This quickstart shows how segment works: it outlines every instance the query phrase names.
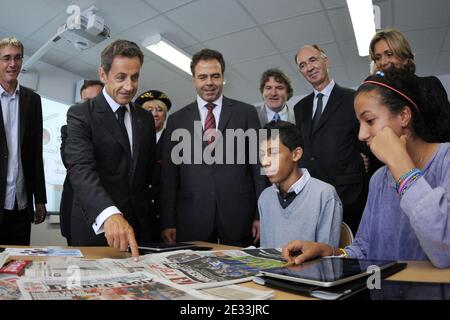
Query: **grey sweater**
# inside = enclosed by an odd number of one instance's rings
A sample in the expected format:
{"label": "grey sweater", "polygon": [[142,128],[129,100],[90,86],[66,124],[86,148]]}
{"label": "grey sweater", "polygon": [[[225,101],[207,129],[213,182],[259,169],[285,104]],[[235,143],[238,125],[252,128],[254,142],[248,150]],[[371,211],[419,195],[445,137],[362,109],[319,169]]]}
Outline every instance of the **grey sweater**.
{"label": "grey sweater", "polygon": [[333,186],[314,178],[309,178],[305,185],[290,205],[285,210],[281,207],[275,186],[268,187],[262,193],[258,201],[258,208],[260,216],[261,247],[268,248],[279,248],[285,245],[292,240],[303,240],[321,242],[337,247],[339,243],[342,218],[342,204]]}

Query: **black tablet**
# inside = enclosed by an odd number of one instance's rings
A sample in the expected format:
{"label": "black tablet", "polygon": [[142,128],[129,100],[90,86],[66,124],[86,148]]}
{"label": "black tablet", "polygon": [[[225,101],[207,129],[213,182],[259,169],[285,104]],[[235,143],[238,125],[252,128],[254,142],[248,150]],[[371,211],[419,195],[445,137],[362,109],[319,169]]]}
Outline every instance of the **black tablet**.
{"label": "black tablet", "polygon": [[337,258],[323,258],[302,264],[290,267],[280,267],[267,269],[260,271],[260,275],[301,283],[325,287],[329,287],[341,284],[373,274],[373,270],[383,270],[396,264],[396,261],[368,260],[347,259]]}
{"label": "black tablet", "polygon": [[140,250],[148,251],[161,252],[178,250],[183,249],[193,249],[197,246],[194,244],[179,242],[177,242],[173,244],[168,244],[164,242],[154,242],[150,243],[144,243],[137,245]]}

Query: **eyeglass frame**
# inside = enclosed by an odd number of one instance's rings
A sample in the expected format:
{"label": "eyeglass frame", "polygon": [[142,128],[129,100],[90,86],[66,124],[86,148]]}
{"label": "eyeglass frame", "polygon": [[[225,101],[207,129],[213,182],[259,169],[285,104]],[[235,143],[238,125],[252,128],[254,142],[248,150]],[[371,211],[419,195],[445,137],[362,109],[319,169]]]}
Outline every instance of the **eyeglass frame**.
{"label": "eyeglass frame", "polygon": [[14,60],[14,62],[21,62],[23,60],[24,56],[21,54],[13,56],[10,55],[7,55],[0,57],[0,61],[5,63],[9,63]]}

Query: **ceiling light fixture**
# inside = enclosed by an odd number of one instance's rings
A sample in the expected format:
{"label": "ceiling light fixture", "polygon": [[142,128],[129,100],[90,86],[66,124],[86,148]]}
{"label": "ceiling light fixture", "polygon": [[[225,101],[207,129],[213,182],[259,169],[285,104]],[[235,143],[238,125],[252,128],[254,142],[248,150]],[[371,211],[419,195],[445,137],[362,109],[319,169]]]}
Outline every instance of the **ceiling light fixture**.
{"label": "ceiling light fixture", "polygon": [[354,32],[358,48],[358,52],[360,56],[369,56],[369,48],[370,42],[372,38],[376,32],[375,28],[374,11],[373,7],[372,0],[347,0],[348,9],[350,14]]}
{"label": "ceiling light fixture", "polygon": [[191,57],[186,53],[182,50],[178,48],[159,34],[146,39],[142,44],[145,48],[169,62],[190,75],[192,75],[190,69]]}

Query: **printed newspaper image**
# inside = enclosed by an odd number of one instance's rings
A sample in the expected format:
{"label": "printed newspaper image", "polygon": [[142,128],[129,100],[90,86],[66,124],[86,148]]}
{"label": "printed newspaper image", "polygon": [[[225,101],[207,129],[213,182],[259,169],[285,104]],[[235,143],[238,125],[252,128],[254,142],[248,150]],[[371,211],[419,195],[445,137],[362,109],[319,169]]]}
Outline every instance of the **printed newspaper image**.
{"label": "printed newspaper image", "polygon": [[141,262],[136,262],[131,259],[102,259],[96,260],[69,258],[54,258],[47,261],[34,261],[32,265],[25,270],[24,276],[30,278],[61,278],[71,276],[75,269],[81,277],[88,277],[110,275],[145,271],[145,265]]}
{"label": "printed newspaper image", "polygon": [[33,248],[6,248],[5,251],[10,256],[26,256],[47,257],[83,257],[82,252],[78,249],[68,249],[53,247],[35,247]]}
{"label": "printed newspaper image", "polygon": [[211,299],[218,299],[204,293],[174,284],[162,279],[158,279],[148,273],[140,272],[127,274],[119,274],[107,276],[85,277],[80,279],[79,283],[70,278],[36,279],[26,278],[22,278],[17,281],[20,290],[25,300],[188,300]]}
{"label": "printed newspaper image", "polygon": [[182,250],[174,252],[163,253],[155,255],[147,255],[141,258],[146,264],[147,270],[154,275],[167,279],[175,283],[189,286],[196,289],[214,287],[249,281],[262,269],[281,266],[284,262],[281,258],[280,252],[280,259],[269,259],[265,257],[261,257],[261,252],[256,249],[249,253],[242,250],[232,250],[201,252],[196,252],[189,250]]}
{"label": "printed newspaper image", "polygon": [[5,276],[0,276],[0,300],[20,300],[21,298],[21,293],[16,283],[19,278],[18,276],[14,276],[9,275]]}

